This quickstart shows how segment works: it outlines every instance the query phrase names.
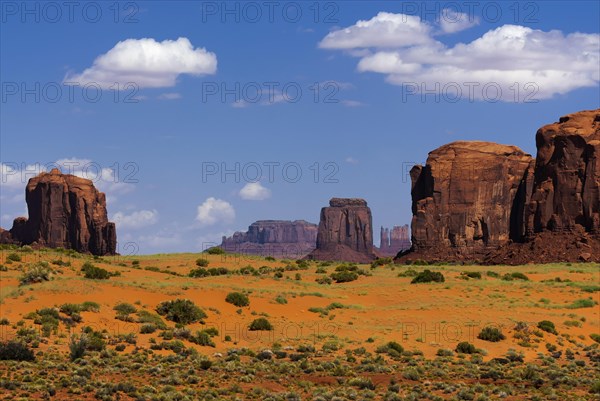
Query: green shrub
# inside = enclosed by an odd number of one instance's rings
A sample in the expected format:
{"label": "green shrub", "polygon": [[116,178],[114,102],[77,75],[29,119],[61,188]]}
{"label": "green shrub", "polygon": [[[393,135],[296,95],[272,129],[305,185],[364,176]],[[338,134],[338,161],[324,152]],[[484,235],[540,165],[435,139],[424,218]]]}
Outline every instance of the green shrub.
{"label": "green shrub", "polygon": [[520,272],[515,272],[511,273],[506,273],[503,277],[502,275],[502,280],[508,281],[519,280],[525,281],[529,281],[529,278],[524,274]]}
{"label": "green shrub", "polygon": [[371,264],[371,268],[375,268],[377,267],[386,265],[394,263],[391,257],[386,257],[384,258],[378,258],[374,261]]}
{"label": "green shrub", "polygon": [[216,246],[214,247],[209,248],[203,252],[212,255],[220,255],[225,254],[225,250],[224,250],[221,248]]}
{"label": "green shrub", "polygon": [[324,276],[316,279],[315,280],[318,284],[329,285],[333,282],[331,278],[332,277]]}
{"label": "green shrub", "polygon": [[159,304],[156,309],[158,314],[166,317],[166,319],[177,323],[188,324],[199,321],[207,317],[204,311],[198,307],[190,300],[178,299],[171,301],[166,301]]}
{"label": "green shrub", "polygon": [[597,343],[600,343],[600,334],[594,333],[593,333],[589,335],[590,338]]}
{"label": "green shrub", "polygon": [[85,272],[84,273],[84,277],[88,279],[94,279],[103,280],[108,279],[111,275],[107,270],[98,267],[86,261],[82,266],[81,271]]}
{"label": "green shrub", "polygon": [[140,333],[143,334],[149,334],[153,333],[157,330],[157,326],[152,323],[145,323],[140,326]]}
{"label": "green shrub", "polygon": [[537,327],[542,330],[549,333],[554,334],[558,334],[556,330],[555,326],[553,322],[547,320],[543,320],[538,323]]}
{"label": "green shrub", "polygon": [[167,326],[159,315],[153,313],[145,310],[140,310],[142,311],[137,312],[138,319],[137,320],[138,323],[146,323],[151,324],[157,327],[158,329],[165,330]]}
{"label": "green shrub", "polygon": [[249,306],[250,301],[249,300],[248,296],[242,293],[238,292],[233,292],[228,294],[225,300],[225,301],[238,307],[242,307]]}
{"label": "green shrub", "polygon": [[482,277],[481,273],[480,272],[472,271],[466,271],[461,273],[461,276],[468,278],[477,279],[481,279]]}
{"label": "green shrub", "polygon": [[267,261],[272,261],[272,262],[276,260],[274,257],[270,256],[266,256],[265,259]]}
{"label": "green shrub", "polygon": [[189,277],[199,278],[213,276],[217,276],[226,275],[230,273],[229,270],[223,267],[218,267],[220,268],[209,268],[211,269],[200,268],[191,270],[189,274]]}
{"label": "green shrub", "polygon": [[422,283],[439,282],[443,282],[446,280],[445,279],[442,273],[438,272],[433,272],[429,270],[424,270],[424,271],[416,275],[411,282],[411,284]]}
{"label": "green shrub", "polygon": [[69,344],[70,356],[71,361],[74,361],[78,359],[83,358],[87,349],[88,344],[87,335],[82,335],[80,336],[72,336],[71,340]]}
{"label": "green shrub", "polygon": [[575,301],[572,304],[567,306],[568,309],[572,309],[587,308],[594,307],[597,303],[591,299],[580,299]]}
{"label": "green shrub", "polygon": [[385,353],[391,356],[396,357],[400,356],[404,351],[404,348],[398,343],[394,341],[391,341],[379,347],[376,350],[377,353]]}
{"label": "green shrub", "polygon": [[199,267],[207,267],[209,265],[210,261],[204,258],[200,258],[196,260],[196,265]]}
{"label": "green shrub", "polygon": [[477,353],[477,351],[476,347],[472,344],[468,342],[460,342],[457,346],[455,350],[458,353],[468,354],[472,354]]}
{"label": "green shrub", "polygon": [[16,253],[10,253],[6,258],[6,260],[9,260],[15,262],[21,262],[22,260],[20,255]]}
{"label": "green shrub", "polygon": [[337,271],[331,274],[330,276],[336,283],[340,283],[351,282],[357,280],[359,276],[357,272],[353,271],[345,270],[347,271]]}
{"label": "green shrub", "polygon": [[249,330],[254,331],[269,331],[273,330],[273,327],[269,321],[265,318],[260,317],[262,318],[255,319],[251,324],[250,323]]}
{"label": "green shrub", "polygon": [[208,331],[197,331],[195,335],[189,338],[189,341],[193,343],[197,344],[201,346],[206,346],[215,347],[215,344],[212,339]]}
{"label": "green shrub", "polygon": [[24,343],[17,341],[8,341],[6,342],[0,342],[0,360],[27,361],[31,361],[36,360],[33,351]]}
{"label": "green shrub", "polygon": [[38,283],[45,281],[49,281],[53,272],[49,266],[47,262],[37,262],[28,268],[21,276],[19,280],[21,285],[25,285],[29,284]]}
{"label": "green shrub", "polygon": [[506,338],[502,333],[500,329],[494,327],[488,326],[489,327],[484,327],[478,336],[479,339],[490,342],[498,342],[505,339]]}
{"label": "green shrub", "polygon": [[500,277],[499,273],[492,271],[488,271],[487,270],[486,275],[490,277],[498,278]]}
{"label": "green shrub", "polygon": [[133,313],[137,312],[137,308],[136,308],[132,305],[128,303],[120,303],[116,305],[112,308],[117,312],[117,314],[116,318],[120,320],[127,321],[133,321],[133,320],[129,315]]}
{"label": "green shrub", "polygon": [[99,312],[100,310],[100,306],[98,303],[91,301],[84,301],[80,306],[81,311],[84,312]]}
{"label": "green shrub", "polygon": [[284,295],[279,295],[275,298],[275,302],[279,304],[287,304],[288,302]]}

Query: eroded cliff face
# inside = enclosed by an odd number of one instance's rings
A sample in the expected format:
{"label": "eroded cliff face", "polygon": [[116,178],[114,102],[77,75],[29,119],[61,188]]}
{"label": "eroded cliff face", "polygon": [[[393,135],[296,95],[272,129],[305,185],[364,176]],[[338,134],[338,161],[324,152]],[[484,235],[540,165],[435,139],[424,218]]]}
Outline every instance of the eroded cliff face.
{"label": "eroded cliff face", "polygon": [[26,189],[26,196],[29,218],[16,218],[10,233],[11,240],[22,245],[34,244],[41,246],[54,248],[59,247],[76,250],[83,253],[90,253],[97,255],[115,254],[116,248],[116,231],[114,223],[109,222],[107,216],[105,195],[95,188],[92,181],[71,175],[64,175],[57,168],[48,173],[43,173],[29,180]]}
{"label": "eroded cliff face", "polygon": [[455,142],[441,147],[430,153],[425,166],[416,166],[411,170],[413,209],[411,252],[399,254],[399,261],[419,258],[429,260],[467,260],[509,264],[587,261],[600,261],[600,109],[575,113],[560,118],[558,122],[540,128],[536,135],[537,159],[533,159],[516,147],[485,142]]}
{"label": "eroded cliff face", "polygon": [[600,110],[591,110],[576,113],[561,117],[559,122],[547,125],[539,129],[536,134],[537,156],[533,193],[526,209],[527,234],[531,235],[544,231],[573,231],[576,225],[582,226],[586,231],[594,233],[600,232]]}
{"label": "eroded cliff face", "polygon": [[442,146],[430,153],[425,166],[415,166],[411,171],[413,207],[412,234],[412,242],[415,250],[430,250],[434,252],[456,252],[460,254],[483,254],[487,249],[497,247],[513,239],[520,238],[522,231],[523,210],[520,206],[526,198],[526,189],[523,185],[526,174],[532,167],[532,157],[516,147],[486,142],[474,142],[460,141]]}
{"label": "eroded cliff face", "polygon": [[223,237],[221,247],[228,252],[235,253],[266,256],[271,256],[281,258],[300,259],[316,248],[317,225],[301,220],[292,221],[270,220],[263,220],[252,223],[248,228],[248,232],[236,232],[230,237]]}
{"label": "eroded cliff face", "polygon": [[308,257],[312,259],[323,260],[340,260],[361,263],[367,263],[374,259],[372,218],[371,211],[365,200],[354,198],[331,198],[329,207],[322,208],[318,230],[316,249]]}

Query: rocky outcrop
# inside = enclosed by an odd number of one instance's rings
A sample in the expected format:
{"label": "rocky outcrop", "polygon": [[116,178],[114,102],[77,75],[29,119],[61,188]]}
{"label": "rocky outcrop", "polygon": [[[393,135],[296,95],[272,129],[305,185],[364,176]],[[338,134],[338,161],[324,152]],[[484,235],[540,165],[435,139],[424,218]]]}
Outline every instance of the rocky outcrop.
{"label": "rocky outcrop", "polygon": [[252,223],[248,228],[248,232],[236,232],[230,237],[223,237],[220,247],[230,253],[247,254],[251,255],[272,256],[277,258],[298,259],[302,258],[315,249],[316,245],[317,231],[317,225],[301,220],[292,221],[270,220],[263,220]]}
{"label": "rocky outcrop", "polygon": [[402,226],[394,226],[392,229],[381,227],[380,234],[380,245],[376,250],[377,254],[382,257],[387,257],[394,256],[402,251],[410,249],[411,245],[410,236],[410,229],[409,225],[404,225]]}
{"label": "rocky outcrop", "polygon": [[429,154],[426,166],[415,166],[411,171],[413,207],[412,234],[412,247],[410,251],[399,254],[397,260],[425,259],[431,261],[469,260],[493,264],[497,263],[508,264],[590,261],[600,262],[600,109],[580,112],[561,117],[559,122],[541,127],[536,134],[537,160],[533,159],[516,147],[482,142],[456,142],[443,146]]}
{"label": "rocky outcrop", "polygon": [[533,193],[526,210],[527,235],[531,235],[544,231],[566,232],[571,231],[579,225],[589,232],[600,233],[600,110],[590,110],[563,116],[558,122],[544,126],[538,130],[536,135],[537,155]]}
{"label": "rocky outcrop", "polygon": [[425,166],[416,166],[411,170],[413,207],[412,236],[413,250],[418,251],[425,251],[432,257],[447,258],[453,256],[476,257],[481,256],[488,251],[508,242],[511,238],[517,240],[521,238],[523,229],[523,204],[527,197],[524,179],[533,165],[533,158],[516,147],[487,142],[474,142],[460,141],[445,145],[430,153]]}
{"label": "rocky outcrop", "polygon": [[373,243],[372,214],[364,199],[348,198],[331,198],[329,207],[322,208],[321,212],[316,245],[316,249],[308,255],[308,259],[323,260],[335,260],[362,263],[368,263],[375,258]]}
{"label": "rocky outcrop", "polygon": [[97,190],[90,180],[70,175],[63,175],[58,169],[54,169],[49,173],[43,173],[29,180],[26,189],[26,196],[29,218],[20,217],[15,219],[10,233],[13,240],[23,245],[34,244],[41,247],[59,247],[73,249],[79,252],[100,255],[115,254],[116,248],[116,231],[114,223],[108,222],[107,216],[105,195]]}

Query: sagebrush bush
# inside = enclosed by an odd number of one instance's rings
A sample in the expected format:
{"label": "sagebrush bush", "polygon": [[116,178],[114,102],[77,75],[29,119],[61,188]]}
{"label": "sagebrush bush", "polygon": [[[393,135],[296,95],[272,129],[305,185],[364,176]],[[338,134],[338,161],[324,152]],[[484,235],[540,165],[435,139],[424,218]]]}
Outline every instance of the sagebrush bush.
{"label": "sagebrush bush", "polygon": [[222,248],[218,247],[211,247],[204,251],[206,253],[212,255],[220,255],[225,254],[225,252]]}
{"label": "sagebrush bush", "polygon": [[443,282],[446,280],[445,279],[442,273],[438,272],[433,272],[429,270],[423,270],[425,271],[419,273],[415,276],[411,282],[411,284],[422,283],[439,282]]}
{"label": "sagebrush bush", "polygon": [[254,331],[269,331],[273,330],[273,327],[271,323],[265,318],[260,317],[262,318],[255,319],[251,324],[250,323],[249,330]]}
{"label": "sagebrush bush", "polygon": [[32,284],[50,280],[53,272],[49,266],[47,262],[37,262],[29,267],[21,276],[19,280],[21,285]]}
{"label": "sagebrush bush", "polygon": [[234,305],[238,307],[242,307],[249,306],[250,302],[248,296],[242,293],[238,292],[232,292],[227,295],[225,300],[229,303]]}
{"label": "sagebrush bush", "polygon": [[209,265],[210,261],[204,258],[200,258],[195,261],[197,262],[195,262],[198,267],[207,267]]}
{"label": "sagebrush bush", "polygon": [[458,353],[468,354],[472,354],[477,353],[477,351],[476,347],[472,344],[468,342],[460,342],[457,346],[455,350]]}
{"label": "sagebrush bush", "polygon": [[350,282],[354,281],[358,279],[359,275],[357,272],[353,271],[346,270],[344,271],[337,271],[331,274],[330,277],[333,280],[337,283],[341,283]]}
{"label": "sagebrush bush", "polygon": [[502,334],[501,330],[495,327],[491,327],[489,325],[488,327],[484,327],[478,336],[479,339],[490,342],[498,342],[505,339],[506,337]]}
{"label": "sagebrush bush", "polygon": [[539,322],[537,326],[539,329],[552,334],[558,334],[556,330],[555,326],[553,322],[546,320],[544,320]]}
{"label": "sagebrush bush", "polygon": [[27,361],[31,361],[36,360],[33,351],[24,343],[17,341],[8,341],[6,342],[0,342],[0,360]]}
{"label": "sagebrush bush", "polygon": [[84,277],[88,279],[94,279],[103,280],[108,279],[111,275],[107,270],[98,267],[89,262],[85,262],[82,266],[81,271],[84,272]]}
{"label": "sagebrush bush", "polygon": [[177,300],[163,302],[157,306],[156,310],[158,314],[166,317],[166,319],[177,323],[186,324],[197,322],[207,317],[206,313],[191,301],[186,299],[175,299]]}

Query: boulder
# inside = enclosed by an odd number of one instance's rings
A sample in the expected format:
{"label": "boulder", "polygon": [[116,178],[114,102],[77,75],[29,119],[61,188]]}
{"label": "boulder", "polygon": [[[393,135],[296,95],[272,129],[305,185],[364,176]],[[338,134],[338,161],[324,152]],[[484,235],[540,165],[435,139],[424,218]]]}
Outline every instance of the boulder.
{"label": "boulder", "polygon": [[376,257],[374,253],[372,219],[371,211],[365,200],[353,198],[331,198],[329,207],[322,208],[321,212],[316,244],[316,249],[308,255],[308,259],[323,260],[335,260],[360,263],[369,263]]}
{"label": "boulder", "polygon": [[26,199],[29,218],[20,217],[15,219],[10,233],[13,239],[23,245],[36,244],[37,246],[54,248],[59,247],[73,249],[79,252],[99,255],[116,254],[116,231],[114,223],[108,222],[105,195],[97,190],[90,180],[70,175],[64,175],[57,168],[48,173],[43,173],[29,180],[26,189]]}

